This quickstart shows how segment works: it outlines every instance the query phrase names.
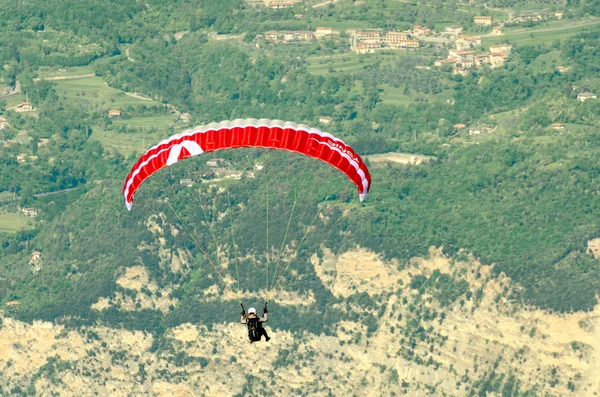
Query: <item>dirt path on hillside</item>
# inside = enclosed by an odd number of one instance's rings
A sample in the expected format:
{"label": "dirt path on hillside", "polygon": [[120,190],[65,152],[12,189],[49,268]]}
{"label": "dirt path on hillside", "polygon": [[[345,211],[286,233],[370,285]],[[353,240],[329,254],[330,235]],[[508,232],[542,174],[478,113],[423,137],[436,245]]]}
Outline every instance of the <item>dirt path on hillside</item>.
{"label": "dirt path on hillside", "polygon": [[124,93],[128,96],[138,99],[150,101],[153,101],[153,99],[148,97],[145,97],[141,95],[134,93],[126,93],[128,92]]}
{"label": "dirt path on hillside", "polygon": [[33,81],[38,81],[42,80],[51,81],[65,80],[80,79],[94,77],[97,75],[94,73],[90,73],[88,74],[77,75],[67,76],[58,76],[39,78],[33,79]]}
{"label": "dirt path on hillside", "polygon": [[331,0],[327,1],[317,4],[311,7],[313,8],[317,8],[325,6],[331,3],[335,3],[334,4],[338,2],[338,0]]}

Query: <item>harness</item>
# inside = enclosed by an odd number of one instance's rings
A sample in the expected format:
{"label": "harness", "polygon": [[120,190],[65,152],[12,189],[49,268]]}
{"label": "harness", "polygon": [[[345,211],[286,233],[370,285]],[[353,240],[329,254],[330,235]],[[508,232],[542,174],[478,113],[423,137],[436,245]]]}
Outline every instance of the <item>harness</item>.
{"label": "harness", "polygon": [[247,317],[247,325],[249,332],[249,333],[253,339],[257,339],[260,338],[259,330],[262,328],[261,322],[259,317]]}

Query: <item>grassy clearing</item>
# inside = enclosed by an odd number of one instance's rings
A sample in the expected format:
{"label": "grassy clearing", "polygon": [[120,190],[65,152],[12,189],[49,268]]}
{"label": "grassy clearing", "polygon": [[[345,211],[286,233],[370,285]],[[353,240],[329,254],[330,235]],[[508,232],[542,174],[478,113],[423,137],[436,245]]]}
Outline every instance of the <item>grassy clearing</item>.
{"label": "grassy clearing", "polygon": [[516,33],[507,33],[503,36],[497,37],[486,37],[482,39],[483,45],[491,45],[505,42],[514,45],[519,45],[523,46],[528,45],[544,44],[547,45],[556,40],[562,41],[575,34],[580,32],[582,28],[572,28],[574,29],[565,30],[542,32],[535,33],[536,31]]}
{"label": "grassy clearing", "polygon": [[499,123],[501,123],[509,119],[519,116],[521,113],[526,111],[527,109],[525,106],[524,108],[511,110],[491,115],[490,116],[492,119]]}
{"label": "grassy clearing", "polygon": [[320,59],[310,62],[307,68],[308,72],[314,75],[327,75],[331,70],[335,73],[351,73],[362,69],[366,66],[376,63],[376,58],[367,59],[354,56],[348,56],[350,57],[340,58]]}
{"label": "grassy clearing", "polygon": [[[577,124],[569,124],[564,124],[565,129],[561,131],[561,134],[568,136],[570,140],[573,136],[578,136],[597,133],[598,129],[596,126]],[[596,153],[600,152],[600,147],[592,145],[590,145],[584,148],[578,148],[577,151],[570,152],[569,156],[571,157],[577,153],[588,152],[592,153]]]}
{"label": "grassy clearing", "polygon": [[98,141],[106,148],[125,155],[135,152],[140,152],[146,150],[161,140],[171,135],[168,131],[162,131],[151,133],[120,133],[113,131],[106,131],[95,129],[91,138]]}
{"label": "grassy clearing", "polygon": [[[494,115],[493,120],[498,121],[498,125],[495,131],[475,137],[463,137],[463,143],[474,142],[482,143],[492,141],[505,141],[514,138],[510,138],[511,133],[519,130],[518,123],[518,115],[527,109],[522,109],[521,111],[517,110],[500,113]],[[561,131],[555,131],[550,126],[546,126],[545,131],[545,135],[536,135],[530,137],[536,145],[559,145],[565,140],[571,140],[575,137],[585,133],[587,134],[596,131],[596,127],[592,126],[575,124],[565,124],[565,129]],[[578,149],[577,151],[569,152],[568,157],[575,157],[583,152],[596,153],[600,151],[597,147],[590,147],[585,150]],[[564,163],[566,159],[562,158],[558,163]]]}
{"label": "grassy clearing", "polygon": [[56,91],[60,99],[73,102],[90,108],[99,109],[121,108],[130,105],[134,106],[139,105],[159,105],[159,102],[140,99],[126,95],[123,91],[108,87],[100,77],[91,77],[89,78],[70,80],[63,80],[55,81],[56,87]]}
{"label": "grassy clearing", "polygon": [[405,50],[396,50],[392,51],[379,52],[374,54],[348,54],[344,56],[328,57],[315,57],[308,60],[309,64],[307,67],[308,72],[314,75],[324,75],[329,73],[332,68],[334,73],[352,73],[361,70],[365,67],[379,62],[386,63],[394,62],[401,57],[409,55],[417,55],[417,52]]}
{"label": "grassy clearing", "polygon": [[[527,28],[530,29],[536,30],[545,29],[552,29],[567,28],[577,26],[583,24],[589,23],[593,23],[597,18],[588,18],[590,19],[574,20],[566,19],[549,21],[541,23],[541,24],[533,28]],[[518,30],[520,29],[515,29]]]}
{"label": "grassy clearing", "polygon": [[541,12],[550,10],[551,8],[562,4],[561,2],[551,2],[553,1],[541,2],[528,1],[516,4],[511,8],[517,12],[532,11],[539,11]]}
{"label": "grassy clearing", "polygon": [[[105,131],[97,127],[92,134],[92,138],[100,142],[104,147],[120,153],[126,155],[133,152],[147,150],[149,147],[172,134],[169,128],[176,119],[174,115],[166,115],[162,116],[134,117],[125,120],[113,119],[113,125],[117,128],[123,125],[136,128],[140,128],[147,131],[131,133],[122,133],[115,131]],[[179,129],[183,129],[183,124],[178,124]],[[159,131],[149,131],[153,128]]]}
{"label": "grassy clearing", "polygon": [[6,102],[6,107],[10,107],[15,106],[25,101],[26,97],[24,93],[20,93],[18,94],[12,95],[5,97],[1,98]]}
{"label": "grassy clearing", "polygon": [[515,45],[530,45],[543,44],[547,45],[557,40],[562,41],[578,33],[586,31],[594,31],[600,29],[600,21],[588,22],[585,25],[580,23],[567,25],[562,22],[553,23],[548,26],[537,29],[533,29],[526,31],[507,31],[503,36],[483,37],[482,40],[484,46],[506,42]]}
{"label": "grassy clearing", "polygon": [[0,232],[15,233],[21,230],[26,229],[31,227],[33,222],[19,213],[17,212],[4,212],[0,211]]}
{"label": "grassy clearing", "polygon": [[55,77],[68,77],[89,74],[94,73],[94,69],[90,66],[83,66],[79,67],[72,67],[67,69],[66,72],[58,72],[58,68],[40,68],[38,71],[38,77],[42,78]]}
{"label": "grassy clearing", "polygon": [[[132,133],[122,133],[115,131],[106,131],[97,125],[93,127],[92,139],[99,141],[104,147],[126,155],[133,152],[144,150],[161,139],[170,136],[169,127],[177,120],[175,115],[149,115],[142,117],[134,117],[127,119],[116,118],[112,120],[114,129],[118,129],[122,126],[132,127],[143,131]],[[100,77],[91,77],[82,79],[68,80],[55,80],[56,90],[60,100],[78,105],[90,110],[93,109],[103,111],[110,109],[122,109],[128,106],[138,106],[143,105],[147,106],[160,105],[155,101],[133,97],[120,90],[108,87]],[[84,73],[86,69],[78,68],[78,73]]]}
{"label": "grassy clearing", "polygon": [[533,70],[539,73],[547,73],[552,72],[557,68],[555,67],[561,65],[559,61],[561,52],[560,50],[555,50],[545,54],[541,55],[534,60],[529,66]]}
{"label": "grassy clearing", "polygon": [[124,125],[136,128],[140,128],[149,129],[154,127],[159,130],[168,130],[169,126],[178,118],[173,115],[162,115],[160,116],[133,117],[129,119],[113,119],[113,125],[117,126]]}
{"label": "grassy clearing", "polygon": [[414,96],[404,95],[402,87],[398,88],[393,87],[385,85],[386,86],[382,86],[383,90],[381,97],[382,103],[396,105],[406,105],[410,104],[414,102],[416,98]]}
{"label": "grassy clearing", "polygon": [[5,191],[1,191],[0,194],[0,199],[11,198],[9,197],[14,197],[14,193],[13,192]]}
{"label": "grassy clearing", "polygon": [[381,97],[382,103],[396,105],[408,105],[414,103],[419,100],[430,100],[445,101],[453,98],[452,90],[443,91],[437,94],[423,94],[411,92],[409,95],[405,95],[403,87],[396,88],[388,85],[382,85],[380,86],[383,90]]}

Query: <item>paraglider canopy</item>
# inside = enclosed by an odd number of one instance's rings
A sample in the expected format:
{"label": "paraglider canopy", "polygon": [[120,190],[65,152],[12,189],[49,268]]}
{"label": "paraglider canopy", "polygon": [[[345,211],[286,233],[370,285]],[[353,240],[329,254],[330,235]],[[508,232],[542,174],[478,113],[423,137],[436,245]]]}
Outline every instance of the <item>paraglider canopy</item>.
{"label": "paraglider canopy", "polygon": [[185,158],[219,150],[244,147],[251,148],[263,148],[285,150],[298,153],[324,161],[344,173],[357,187],[361,201],[367,196],[371,185],[371,178],[368,170],[361,158],[352,148],[341,140],[328,133],[301,124],[265,119],[244,119],[201,125],[161,141],[141,156],[131,170],[125,181],[123,192],[127,209],[131,210],[135,193],[148,177],[156,172]]}

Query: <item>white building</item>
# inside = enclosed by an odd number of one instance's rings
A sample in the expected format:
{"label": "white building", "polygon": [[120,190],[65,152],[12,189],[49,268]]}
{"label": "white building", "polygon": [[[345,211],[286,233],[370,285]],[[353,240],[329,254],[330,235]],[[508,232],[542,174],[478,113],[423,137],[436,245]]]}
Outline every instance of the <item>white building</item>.
{"label": "white building", "polygon": [[315,31],[315,37],[317,38],[321,38],[325,36],[328,36],[333,34],[333,32],[332,28],[328,27],[317,27]]}
{"label": "white building", "polygon": [[331,124],[332,120],[332,117],[328,116],[320,116],[319,119],[319,123],[326,125],[327,125]]}
{"label": "white building", "polygon": [[582,102],[584,102],[587,100],[597,99],[597,96],[594,94],[590,92],[582,92],[584,93],[580,93],[577,95],[577,99]]}
{"label": "white building", "polygon": [[224,163],[225,161],[225,159],[219,158],[214,158],[207,161],[206,164],[211,167],[218,167]]}

